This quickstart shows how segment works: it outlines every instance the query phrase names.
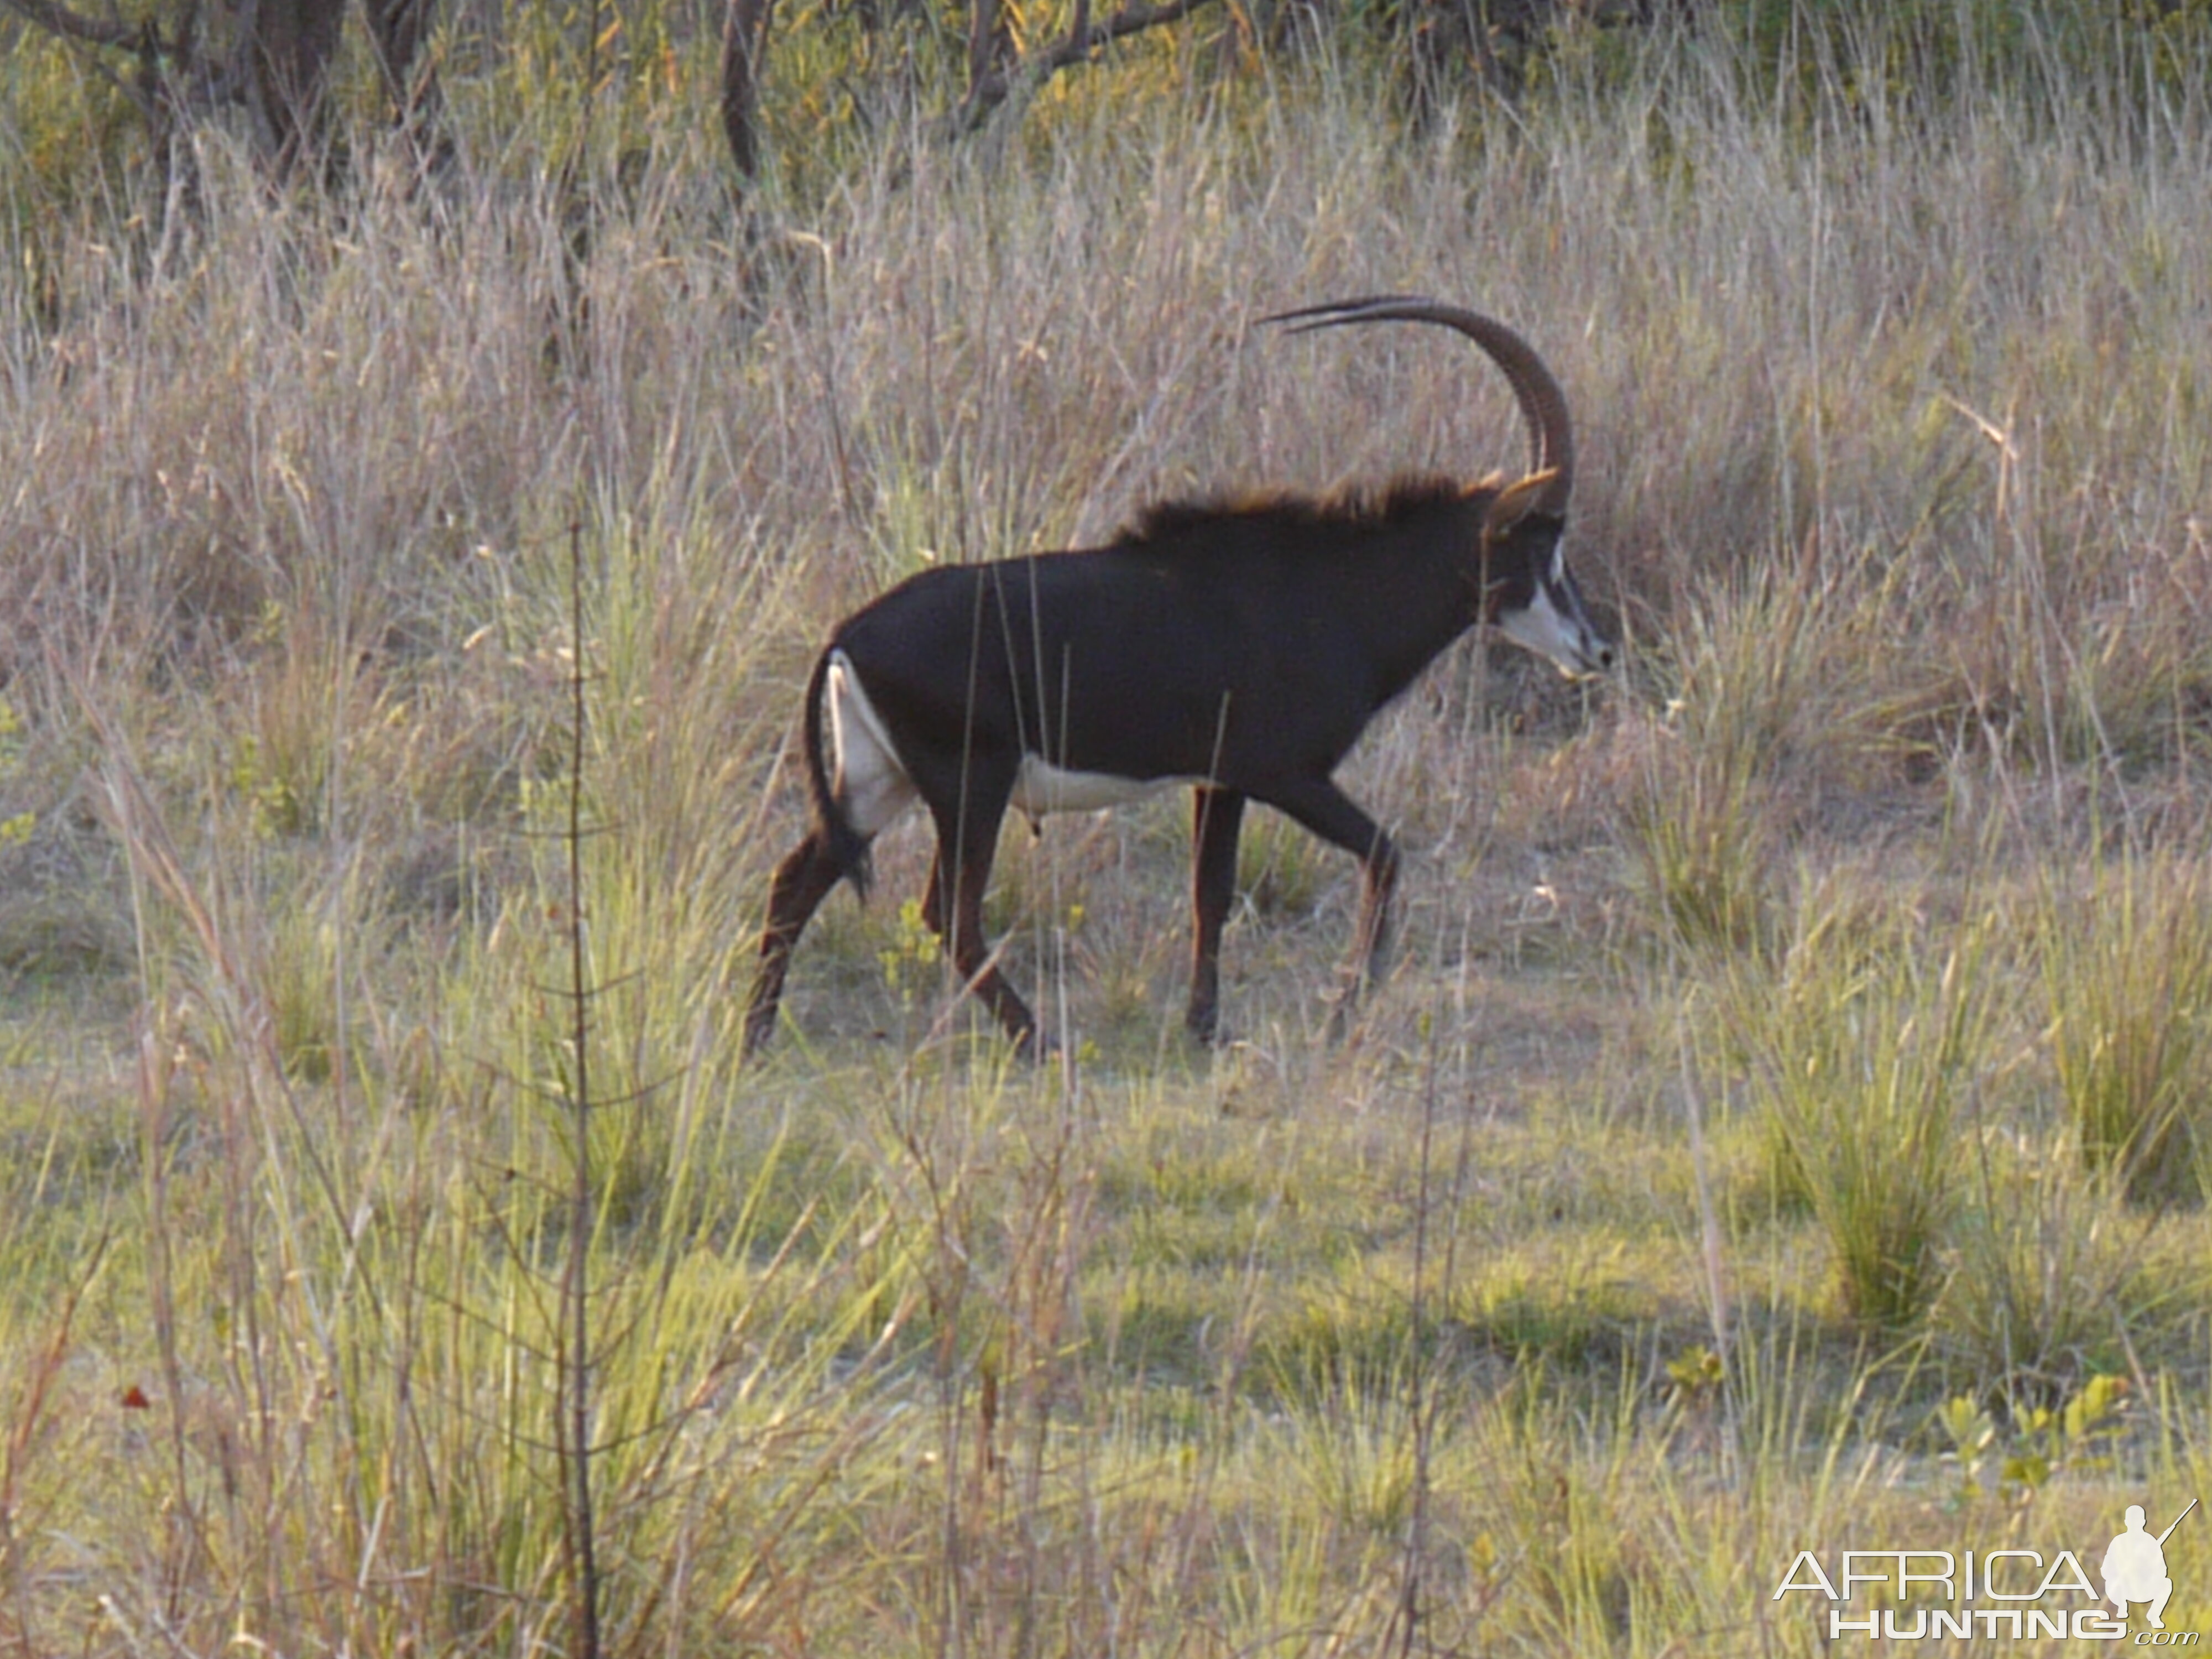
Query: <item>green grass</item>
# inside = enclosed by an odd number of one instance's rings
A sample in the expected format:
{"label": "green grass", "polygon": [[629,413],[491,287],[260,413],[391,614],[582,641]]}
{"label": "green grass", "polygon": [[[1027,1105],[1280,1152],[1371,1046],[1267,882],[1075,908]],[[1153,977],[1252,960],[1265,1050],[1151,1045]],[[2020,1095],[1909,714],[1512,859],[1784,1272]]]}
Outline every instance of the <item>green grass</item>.
{"label": "green grass", "polygon": [[[2198,8],[2118,40],[2065,8],[1903,8],[1889,24],[1802,0],[1700,33],[1563,33],[1513,106],[1471,99],[1409,136],[1376,66],[1154,40],[1057,81],[1020,125],[963,150],[922,143],[848,34],[809,18],[771,70],[773,167],[738,225],[703,106],[711,39],[642,17],[588,178],[596,233],[574,307],[556,164],[574,132],[549,18],[501,55],[455,40],[447,88],[465,165],[420,197],[363,164],[341,204],[279,195],[216,133],[192,214],[156,225],[94,82],[25,46],[9,59],[0,356],[0,1639],[25,1651],[567,1651],[569,1561],[555,1434],[574,1073],[565,822],[571,671],[587,672],[581,927],[594,997],[591,1345],[608,1645],[630,1650],[920,1655],[1400,1651],[1408,1586],[1433,1650],[1539,1654],[1814,1653],[1825,1626],[1771,1589],[1801,1547],[2095,1547],[2130,1501],[2170,1516],[2211,1468],[2203,1071],[2207,561],[2212,142]],[[1153,496],[1515,463],[1519,433],[1495,376],[1403,337],[1291,345],[1246,325],[1279,305],[1402,289],[1476,303],[1528,331],[1569,389],[1582,447],[1571,556],[1629,648],[1621,678],[1593,691],[1470,644],[1376,726],[1344,775],[1406,848],[1398,963],[1338,1048],[1320,1036],[1358,890],[1352,861],[1255,813],[1226,947],[1224,1050],[1183,1045],[1188,803],[1009,830],[991,911],[1016,979],[1072,1036],[1066,1064],[1030,1073],[964,1007],[917,921],[927,835],[887,835],[872,907],[834,896],[799,952],[778,1047],[741,1071],[737,1032],[769,868],[800,831],[790,744],[809,656],[834,617],[921,564],[1101,539]],[[2187,1527],[2170,1544],[2178,1629],[2212,1616],[2212,1551]],[[581,641],[568,614],[572,532],[586,573]]]}
{"label": "green grass", "polygon": [[2086,889],[2069,892],[2055,884],[2041,921],[2047,935],[2044,959],[2053,1055],[2064,1112],[2086,1168],[2112,1177],[2134,1204],[2145,1208],[2203,1201],[2210,1124],[2204,1120],[2205,1020],[2212,994],[2212,938],[2202,915],[2203,872],[2166,854],[2142,860],[2129,858],[2094,872]]}

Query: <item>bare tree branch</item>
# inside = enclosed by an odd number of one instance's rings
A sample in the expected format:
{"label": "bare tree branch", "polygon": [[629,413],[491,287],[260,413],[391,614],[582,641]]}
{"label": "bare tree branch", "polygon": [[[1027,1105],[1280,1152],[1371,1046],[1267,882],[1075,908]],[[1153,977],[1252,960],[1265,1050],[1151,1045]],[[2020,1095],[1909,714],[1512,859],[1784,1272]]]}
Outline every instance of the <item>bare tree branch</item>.
{"label": "bare tree branch", "polygon": [[161,63],[166,47],[155,21],[150,16],[137,25],[87,18],[52,0],[0,0],[0,4],[64,40],[80,46],[121,49],[134,52],[140,66],[135,81],[127,80],[97,57],[88,53],[83,59],[92,71],[130,100],[156,138],[157,146],[166,140],[167,106],[172,103]]}
{"label": "bare tree branch", "polygon": [[740,176],[749,180],[756,174],[758,163],[758,86],[774,0],[728,0],[720,58],[720,100],[724,135]]}
{"label": "bare tree branch", "polygon": [[1002,0],[972,0],[967,48],[969,88],[962,107],[975,103],[979,89],[994,76],[1003,77],[1008,64],[1016,59],[1017,54]]}
{"label": "bare tree branch", "polygon": [[[260,147],[281,175],[320,149],[327,90],[341,36],[347,0],[223,0],[205,20],[203,0],[173,0],[128,21],[111,3],[106,16],[90,15],[64,0],[0,0],[0,8],[81,52],[89,67],[136,104],[161,155],[167,158],[179,126],[223,106],[241,102],[250,112]],[[390,69],[400,46],[410,56],[435,0],[368,0],[381,58]],[[98,54],[124,52],[136,58],[136,74],[126,74]]]}
{"label": "bare tree branch", "polygon": [[366,0],[365,9],[372,42],[386,93],[394,105],[401,129],[414,137],[426,117],[434,116],[441,103],[434,63],[416,61],[433,21],[435,0]]}
{"label": "bare tree branch", "polygon": [[87,18],[52,0],[0,0],[0,3],[51,33],[88,45],[143,51],[149,45],[158,45],[158,36],[151,19],[137,25]]}
{"label": "bare tree branch", "polygon": [[1086,0],[1079,0],[1076,19],[1068,33],[1048,46],[1026,55],[1012,64],[991,67],[973,80],[967,97],[951,118],[950,137],[975,131],[1018,88],[1025,98],[1060,70],[1087,61],[1106,45],[1158,26],[1180,21],[1210,3],[1213,0],[1158,0],[1154,3],[1131,3],[1096,24],[1090,22]]}

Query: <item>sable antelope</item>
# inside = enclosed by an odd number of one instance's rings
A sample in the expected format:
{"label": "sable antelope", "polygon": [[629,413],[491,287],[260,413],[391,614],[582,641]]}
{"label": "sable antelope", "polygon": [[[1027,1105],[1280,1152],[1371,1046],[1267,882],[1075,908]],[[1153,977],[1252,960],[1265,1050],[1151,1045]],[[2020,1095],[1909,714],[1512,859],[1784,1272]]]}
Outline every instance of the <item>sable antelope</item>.
{"label": "sable antelope", "polygon": [[1331,778],[1364,729],[1449,644],[1481,621],[1579,678],[1611,665],[1560,547],[1573,477],[1572,431],[1564,393],[1533,348],[1495,319],[1431,301],[1386,295],[1271,316],[1299,331],[1389,320],[1433,323],[1458,331],[1490,356],[1512,385],[1530,432],[1532,466],[1516,483],[1402,477],[1379,492],[1155,505],[1106,547],[927,569],[840,623],[814,665],[805,694],[803,747],[813,827],[775,870],[744,1041],[750,1054],[771,1034],[791,954],[810,917],[841,878],[866,896],[871,842],[918,797],[933,818],[938,846],[922,910],[964,981],[1019,1045],[1036,1042],[1036,1016],[1000,972],[983,934],[982,902],[1004,814],[1095,810],[1179,783],[1194,791],[1194,953],[1186,1026],[1202,1041],[1218,1030],[1219,939],[1233,897],[1238,827],[1248,799],[1267,803],[1362,862],[1363,902],[1334,1030],[1384,958],[1398,856],[1389,837]]}

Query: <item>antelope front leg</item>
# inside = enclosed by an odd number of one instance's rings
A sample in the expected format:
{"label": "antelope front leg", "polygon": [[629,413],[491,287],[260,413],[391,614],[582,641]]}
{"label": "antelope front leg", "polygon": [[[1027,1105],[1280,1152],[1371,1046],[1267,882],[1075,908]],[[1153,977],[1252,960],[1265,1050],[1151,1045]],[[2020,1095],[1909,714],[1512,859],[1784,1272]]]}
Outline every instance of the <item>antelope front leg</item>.
{"label": "antelope front leg", "polygon": [[1389,910],[1399,869],[1398,853],[1388,835],[1329,780],[1307,778],[1260,797],[1284,811],[1317,836],[1351,853],[1360,860],[1363,873],[1363,896],[1358,924],[1326,1031],[1331,1042],[1343,1038],[1363,991],[1378,976],[1387,959],[1390,932]]}
{"label": "antelope front leg", "polygon": [[1399,872],[1399,855],[1386,835],[1377,830],[1370,854],[1363,860],[1363,898],[1359,921],[1340,988],[1328,1025],[1328,1039],[1334,1043],[1344,1039],[1359,1001],[1388,968],[1391,941],[1391,907]]}

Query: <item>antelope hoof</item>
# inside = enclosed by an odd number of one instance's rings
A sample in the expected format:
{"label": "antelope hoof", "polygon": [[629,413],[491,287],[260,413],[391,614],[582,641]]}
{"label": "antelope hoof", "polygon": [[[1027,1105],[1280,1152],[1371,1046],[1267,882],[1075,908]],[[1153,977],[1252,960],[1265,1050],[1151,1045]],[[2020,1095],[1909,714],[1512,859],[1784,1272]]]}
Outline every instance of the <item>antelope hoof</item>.
{"label": "antelope hoof", "polygon": [[1056,1060],[1062,1053],[1062,1046],[1058,1038],[1033,1026],[1015,1035],[1014,1048],[1018,1056],[1036,1065],[1042,1066]]}

